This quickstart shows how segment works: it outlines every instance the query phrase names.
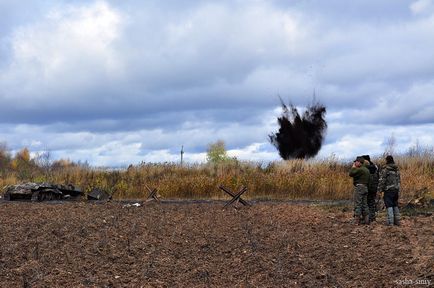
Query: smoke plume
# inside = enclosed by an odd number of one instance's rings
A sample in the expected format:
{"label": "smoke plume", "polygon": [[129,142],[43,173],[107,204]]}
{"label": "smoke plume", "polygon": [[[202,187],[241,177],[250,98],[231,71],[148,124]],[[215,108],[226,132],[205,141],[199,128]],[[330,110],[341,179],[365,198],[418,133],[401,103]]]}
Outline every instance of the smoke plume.
{"label": "smoke plume", "polygon": [[278,132],[270,134],[269,137],[270,142],[277,148],[281,157],[286,160],[294,158],[305,159],[313,157],[318,153],[322,145],[327,127],[325,119],[326,110],[325,106],[317,102],[308,106],[302,117],[299,114],[296,107],[291,104],[289,107],[280,99],[283,111],[281,117],[278,117],[278,123],[280,127]]}

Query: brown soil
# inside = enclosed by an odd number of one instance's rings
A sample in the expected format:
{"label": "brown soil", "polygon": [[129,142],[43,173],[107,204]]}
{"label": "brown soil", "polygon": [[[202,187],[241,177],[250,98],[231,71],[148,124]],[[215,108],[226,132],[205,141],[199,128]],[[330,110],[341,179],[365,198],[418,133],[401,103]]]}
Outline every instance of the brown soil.
{"label": "brown soil", "polygon": [[381,222],[366,226],[356,226],[351,223],[351,211],[343,212],[339,209],[328,210],[317,207],[284,203],[257,203],[250,207],[230,208],[222,211],[223,202],[203,203],[148,203],[139,207],[125,207],[125,203],[92,204],[79,202],[58,204],[1,202],[0,207],[0,287],[246,287],[392,287],[401,285],[399,281],[409,281],[428,280],[434,283],[434,232],[433,217],[420,216],[403,219],[401,227],[387,227]]}

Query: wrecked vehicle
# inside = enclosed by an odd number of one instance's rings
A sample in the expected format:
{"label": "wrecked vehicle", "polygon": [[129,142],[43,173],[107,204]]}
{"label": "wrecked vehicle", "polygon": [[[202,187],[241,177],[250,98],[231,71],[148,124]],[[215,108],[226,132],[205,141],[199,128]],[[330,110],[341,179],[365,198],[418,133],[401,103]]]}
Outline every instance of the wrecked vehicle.
{"label": "wrecked vehicle", "polygon": [[4,193],[3,197],[5,201],[26,200],[30,200],[33,202],[49,201],[54,200],[75,199],[80,197],[84,194],[80,189],[71,184],[65,185],[46,183],[34,183],[30,182],[14,185],[9,185],[4,188]]}

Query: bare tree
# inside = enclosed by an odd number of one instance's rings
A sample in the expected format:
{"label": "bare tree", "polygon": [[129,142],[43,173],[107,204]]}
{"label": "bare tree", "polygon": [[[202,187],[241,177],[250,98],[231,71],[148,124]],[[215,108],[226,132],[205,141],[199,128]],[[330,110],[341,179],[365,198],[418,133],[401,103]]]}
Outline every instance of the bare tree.
{"label": "bare tree", "polygon": [[4,142],[0,142],[0,175],[2,175],[4,176],[7,172],[10,165],[11,160],[11,156],[6,143]]}
{"label": "bare tree", "polygon": [[38,153],[35,158],[35,161],[37,165],[38,166],[42,169],[44,176],[44,178],[48,181],[50,177],[51,173],[51,153],[48,151],[45,151]]}
{"label": "bare tree", "polygon": [[396,139],[393,133],[386,139],[385,144],[385,149],[383,153],[385,155],[383,156],[392,155],[395,153],[396,142]]}

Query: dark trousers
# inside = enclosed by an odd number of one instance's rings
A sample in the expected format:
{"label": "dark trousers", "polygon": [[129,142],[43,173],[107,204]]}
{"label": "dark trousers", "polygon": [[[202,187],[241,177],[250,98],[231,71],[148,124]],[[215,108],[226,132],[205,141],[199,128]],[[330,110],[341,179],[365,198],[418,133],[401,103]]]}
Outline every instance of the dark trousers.
{"label": "dark trousers", "polygon": [[399,191],[397,190],[389,190],[384,192],[384,201],[385,205],[387,208],[392,207],[398,207]]}
{"label": "dark trousers", "polygon": [[371,221],[375,219],[376,217],[377,208],[376,205],[376,198],[377,196],[376,191],[368,191],[367,200],[367,202],[369,210],[369,217]]}

